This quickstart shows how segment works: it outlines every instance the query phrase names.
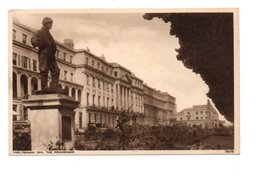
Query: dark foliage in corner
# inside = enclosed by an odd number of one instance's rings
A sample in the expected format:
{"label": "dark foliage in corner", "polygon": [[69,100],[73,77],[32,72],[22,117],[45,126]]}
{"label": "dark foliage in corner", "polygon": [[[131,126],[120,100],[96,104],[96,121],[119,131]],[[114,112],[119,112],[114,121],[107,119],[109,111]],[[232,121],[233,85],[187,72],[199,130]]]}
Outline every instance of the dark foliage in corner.
{"label": "dark foliage in corner", "polygon": [[209,87],[208,97],[211,98],[217,108],[229,121],[234,122],[234,73],[233,64],[234,57],[233,42],[233,13],[148,13],[144,15],[144,19],[150,20],[155,17],[160,18],[166,23],[171,23],[170,35],[176,36],[179,40],[180,48],[176,50],[178,52],[177,59],[182,61],[186,68],[192,69],[195,73],[199,74]]}

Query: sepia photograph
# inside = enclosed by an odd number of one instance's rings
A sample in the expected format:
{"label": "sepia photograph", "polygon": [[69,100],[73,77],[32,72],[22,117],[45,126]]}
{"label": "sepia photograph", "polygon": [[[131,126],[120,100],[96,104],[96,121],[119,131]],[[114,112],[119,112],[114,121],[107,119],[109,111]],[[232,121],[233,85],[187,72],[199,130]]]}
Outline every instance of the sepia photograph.
{"label": "sepia photograph", "polygon": [[66,155],[169,154],[240,154],[239,48],[239,30],[238,9],[210,9],[156,9],[50,10],[9,10],[9,148],[9,155]]}

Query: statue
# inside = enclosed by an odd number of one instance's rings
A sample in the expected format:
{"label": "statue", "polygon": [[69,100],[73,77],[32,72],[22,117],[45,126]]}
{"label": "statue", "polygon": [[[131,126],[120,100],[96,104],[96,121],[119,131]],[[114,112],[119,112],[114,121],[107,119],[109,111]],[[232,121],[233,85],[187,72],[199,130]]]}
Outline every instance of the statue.
{"label": "statue", "polygon": [[34,36],[31,39],[32,46],[38,49],[39,71],[40,69],[41,86],[42,90],[44,90],[48,89],[48,84],[47,86],[48,80],[48,76],[49,70],[51,73],[52,80],[50,84],[50,89],[58,89],[60,88],[58,84],[59,80],[59,78],[60,70],[58,66],[55,58],[55,54],[57,49],[55,41],[49,31],[52,27],[53,21],[50,17],[44,17],[42,21],[42,28],[36,32]]}

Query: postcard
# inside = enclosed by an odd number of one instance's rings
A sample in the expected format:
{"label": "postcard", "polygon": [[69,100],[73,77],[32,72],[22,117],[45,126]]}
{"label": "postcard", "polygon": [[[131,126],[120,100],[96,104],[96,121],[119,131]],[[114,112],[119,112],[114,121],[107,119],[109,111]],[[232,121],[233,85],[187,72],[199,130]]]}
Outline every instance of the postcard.
{"label": "postcard", "polygon": [[227,9],[156,9],[50,10],[9,10],[9,145],[9,155],[74,155],[171,154],[240,154],[239,78],[239,10],[234,8]]}

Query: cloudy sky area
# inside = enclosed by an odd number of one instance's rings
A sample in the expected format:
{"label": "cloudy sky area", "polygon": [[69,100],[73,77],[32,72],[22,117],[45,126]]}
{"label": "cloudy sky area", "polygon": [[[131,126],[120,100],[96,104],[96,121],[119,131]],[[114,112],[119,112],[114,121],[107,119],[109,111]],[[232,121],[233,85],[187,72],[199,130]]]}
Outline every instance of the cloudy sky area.
{"label": "cloudy sky area", "polygon": [[98,56],[105,55],[107,62],[116,62],[132,71],[136,76],[140,78],[151,87],[167,92],[176,98],[177,106],[177,112],[187,107],[194,105],[206,104],[208,97],[205,95],[208,91],[208,87],[201,78],[190,70],[184,67],[182,63],[176,59],[176,54],[175,49],[179,47],[178,39],[169,35],[170,25],[158,19],[154,19],[150,21],[143,19],[143,13],[125,14],[127,13],[113,14],[99,14],[95,13],[93,14],[29,14],[20,14],[17,17],[20,22],[32,28],[37,29],[41,28],[41,22],[43,17],[48,16],[52,18],[54,22],[51,32],[54,38],[60,42],[67,38],[74,40],[75,48],[80,49],[88,47],[92,53]]}

